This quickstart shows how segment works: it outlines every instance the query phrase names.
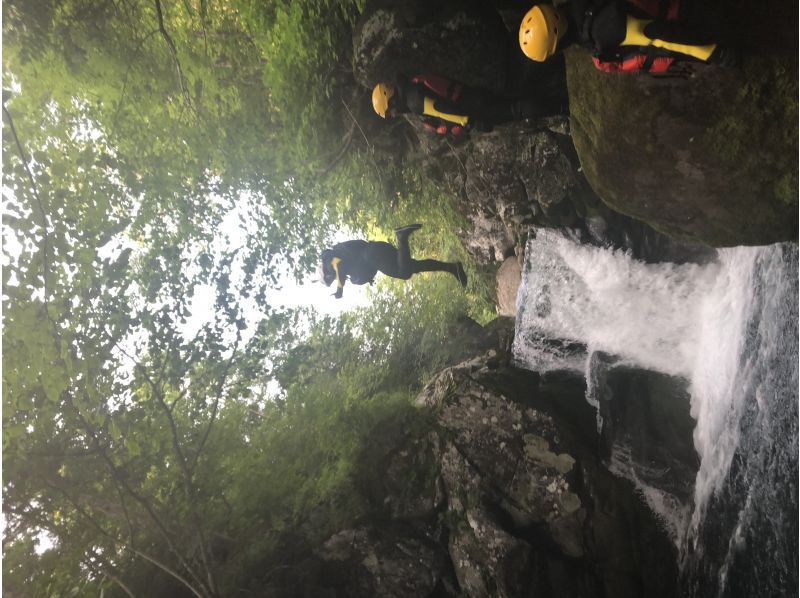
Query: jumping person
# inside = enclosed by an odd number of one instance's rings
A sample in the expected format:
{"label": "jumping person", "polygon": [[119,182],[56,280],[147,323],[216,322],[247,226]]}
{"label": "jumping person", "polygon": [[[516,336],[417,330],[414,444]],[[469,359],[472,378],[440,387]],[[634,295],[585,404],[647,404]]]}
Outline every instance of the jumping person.
{"label": "jumping person", "polygon": [[679,0],[662,0],[654,3],[647,0],[570,0],[557,7],[548,4],[535,5],[524,16],[519,29],[520,50],[531,60],[542,62],[559,50],[573,44],[583,45],[591,50],[596,68],[606,72],[635,72],[664,73],[676,61],[692,61],[725,66],[734,64],[738,58],[732,49],[723,47],[677,20]]}
{"label": "jumping person", "polygon": [[454,139],[463,136],[471,129],[484,132],[492,130],[493,126],[507,122],[558,115],[568,114],[567,102],[556,98],[545,98],[514,100],[501,97],[486,90],[467,86],[437,75],[419,75],[414,77],[401,76],[396,83],[381,82],[374,87],[372,95],[373,108],[378,115],[385,118],[407,113],[420,115],[425,128],[440,135],[448,135]]}
{"label": "jumping person", "polygon": [[441,271],[451,273],[464,288],[467,283],[467,276],[460,262],[448,263],[430,259],[416,260],[411,258],[408,240],[409,235],[421,228],[421,224],[413,224],[395,230],[398,248],[386,242],[357,240],[345,241],[323,251],[321,255],[321,276],[324,283],[328,286],[337,280],[337,289],[334,295],[337,299],[342,297],[344,284],[348,278],[352,284],[361,285],[373,282],[374,278],[378,271],[390,277],[406,280],[416,273]]}

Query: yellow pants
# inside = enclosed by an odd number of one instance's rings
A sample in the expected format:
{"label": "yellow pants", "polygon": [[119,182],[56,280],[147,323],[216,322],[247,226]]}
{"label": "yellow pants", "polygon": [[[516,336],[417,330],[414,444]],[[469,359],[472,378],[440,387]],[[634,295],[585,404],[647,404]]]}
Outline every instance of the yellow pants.
{"label": "yellow pants", "polygon": [[626,46],[652,46],[673,52],[686,55],[703,61],[707,61],[715,49],[717,44],[703,45],[693,45],[683,44],[656,39],[652,39],[646,36],[644,29],[653,20],[645,20],[636,18],[628,15],[627,19],[626,36],[621,45]]}

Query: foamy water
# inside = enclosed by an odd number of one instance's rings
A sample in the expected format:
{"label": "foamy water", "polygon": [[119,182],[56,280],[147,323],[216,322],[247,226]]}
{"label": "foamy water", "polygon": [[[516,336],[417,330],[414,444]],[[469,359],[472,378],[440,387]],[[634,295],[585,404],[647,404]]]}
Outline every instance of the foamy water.
{"label": "foamy water", "polygon": [[[689,376],[695,367],[701,332],[699,327],[706,299],[717,281],[719,270],[718,264],[704,265],[646,264],[633,259],[624,252],[577,244],[552,231],[541,231],[528,243],[524,280],[518,296],[518,327],[523,330],[532,328],[551,338],[568,339],[585,343],[589,351],[601,351],[619,356],[632,364],[670,374]],[[515,356],[537,363],[549,357],[533,354],[522,342],[515,345]],[[554,361],[552,368],[562,365]]]}
{"label": "foamy water", "polygon": [[[622,252],[575,244],[554,231],[540,231],[528,244],[522,283],[518,297],[517,333],[514,348],[515,359],[527,368],[541,371],[568,369],[586,374],[588,401],[598,407],[595,390],[598,367],[608,367],[608,360],[594,359],[599,352],[612,355],[617,362],[682,377],[689,381],[692,415],[695,419],[694,444],[700,459],[691,519],[679,506],[671,505],[669,497],[643,484],[622,454],[612,460],[612,470],[631,479],[677,541],[691,543],[691,554],[721,554],[720,562],[695,565],[695,570],[717,577],[708,588],[690,591],[691,595],[737,596],[727,581],[731,568],[742,567],[742,551],[753,542],[752,535],[775,519],[783,520],[784,511],[797,512],[796,478],[797,464],[797,247],[789,244],[758,248],[733,248],[719,251],[716,262],[706,265],[644,264]],[[708,526],[708,504],[715,500],[715,509],[729,505],[718,547],[703,547],[714,534],[702,532]],[[771,504],[769,483],[790,484],[789,505]],[[778,530],[771,545],[791,545],[792,530]],[[753,580],[763,577],[770,564],[754,565]],[[796,564],[777,574],[797,580]],[[732,459],[737,458],[736,480],[730,481]],[[788,482],[769,468],[788,470]],[[783,543],[781,534],[790,536],[790,541]],[[554,350],[569,345],[570,351]],[[790,419],[788,426],[781,414]]]}
{"label": "foamy water", "polygon": [[695,526],[705,508],[709,496],[719,485],[727,473],[732,456],[739,440],[739,422],[745,397],[738,389],[750,373],[741,369],[741,359],[744,349],[746,320],[752,309],[753,270],[758,257],[764,250],[760,248],[722,249],[719,254],[720,272],[712,290],[704,302],[698,323],[697,356],[690,375],[691,415],[697,421],[694,436],[695,447],[701,459],[695,490],[695,511],[692,519]]}

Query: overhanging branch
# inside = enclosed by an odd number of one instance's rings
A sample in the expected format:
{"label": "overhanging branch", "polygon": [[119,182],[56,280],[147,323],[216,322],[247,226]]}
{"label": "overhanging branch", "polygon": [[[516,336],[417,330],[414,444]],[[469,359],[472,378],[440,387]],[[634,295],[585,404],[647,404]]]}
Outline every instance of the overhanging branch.
{"label": "overhanging branch", "polygon": [[195,113],[186,85],[186,81],[177,53],[176,47],[171,37],[165,28],[162,9],[160,0],[154,0],[158,22],[159,30],[161,34],[168,46],[175,66],[182,95],[187,106]]}

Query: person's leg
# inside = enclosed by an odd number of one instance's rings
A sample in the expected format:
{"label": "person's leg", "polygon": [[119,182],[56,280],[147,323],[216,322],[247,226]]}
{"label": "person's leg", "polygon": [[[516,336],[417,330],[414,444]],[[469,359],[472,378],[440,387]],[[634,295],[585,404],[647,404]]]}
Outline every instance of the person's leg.
{"label": "person's leg", "polygon": [[529,119],[537,119],[555,116],[565,116],[569,114],[568,102],[554,97],[547,97],[542,94],[540,98],[532,99],[516,100],[509,102],[513,120],[518,121]]}
{"label": "person's leg", "polygon": [[467,283],[467,276],[462,266],[461,262],[443,262],[431,259],[415,260],[411,259],[411,274],[426,272],[438,272],[436,271],[448,272],[454,276],[458,280],[462,287],[466,287]]}
{"label": "person's leg", "polygon": [[413,224],[395,229],[395,235],[398,243],[397,256],[397,267],[399,275],[398,278],[409,278],[413,272],[411,270],[411,262],[413,261],[410,256],[410,249],[408,241],[408,237],[414,232],[423,226],[419,224]]}
{"label": "person's leg", "polygon": [[386,242],[370,241],[365,252],[365,259],[379,271],[388,276],[396,278],[405,279],[410,277],[411,273],[402,272],[398,265],[400,260],[398,250],[392,245]]}
{"label": "person's leg", "polygon": [[627,22],[626,36],[621,45],[626,46],[652,46],[679,55],[687,56],[704,62],[708,61],[716,48],[716,44],[710,42],[702,36],[684,28],[681,24],[672,22],[640,19],[628,15]]}
{"label": "person's leg", "polygon": [[[465,93],[463,99],[458,102],[467,106],[466,112],[486,125],[490,128],[496,125],[512,122],[558,115],[568,114],[567,102],[549,101],[543,93],[536,94],[541,97],[522,99],[512,99],[482,91],[482,93]],[[471,88],[467,92],[475,92]]]}
{"label": "person's leg", "polygon": [[514,102],[484,89],[464,86],[460,98],[455,102],[460,112],[469,115],[471,123],[480,131],[490,131],[493,126],[521,119],[516,117],[514,110]]}
{"label": "person's leg", "polygon": [[407,237],[422,226],[415,224],[400,228],[395,231],[398,243],[398,249],[386,242],[370,242],[367,251],[368,259],[383,273],[388,276],[406,280],[414,274],[422,272],[448,272],[455,276],[461,285],[465,287],[467,283],[467,276],[460,262],[443,262],[431,259],[415,260],[410,257],[410,251]]}

